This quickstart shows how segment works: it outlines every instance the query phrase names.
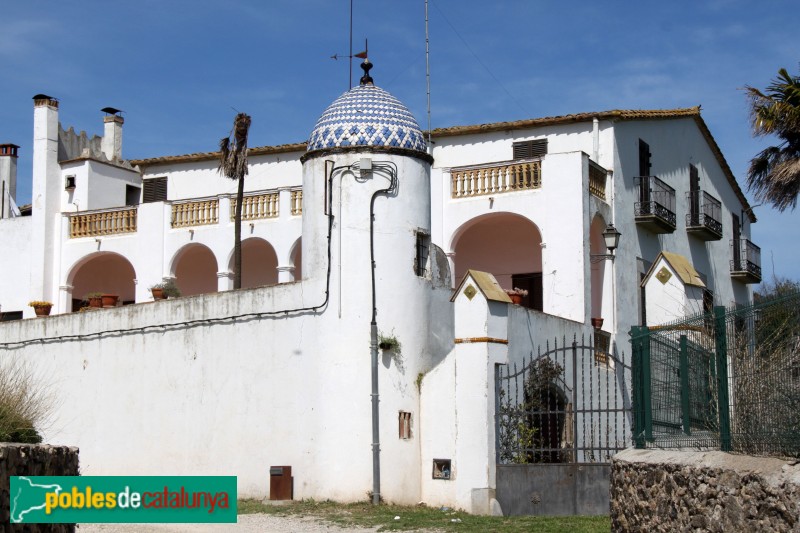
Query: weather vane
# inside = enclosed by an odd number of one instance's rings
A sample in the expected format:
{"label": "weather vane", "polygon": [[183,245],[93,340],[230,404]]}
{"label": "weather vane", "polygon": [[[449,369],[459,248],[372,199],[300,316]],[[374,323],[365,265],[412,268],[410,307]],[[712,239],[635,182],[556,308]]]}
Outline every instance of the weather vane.
{"label": "weather vane", "polygon": [[365,50],[356,54],[352,54],[352,43],[350,49],[350,54],[339,54],[337,53],[329,57],[332,59],[337,60],[341,58],[347,58],[350,64],[349,74],[348,91],[352,86],[352,58],[368,59],[368,42],[365,38]]}

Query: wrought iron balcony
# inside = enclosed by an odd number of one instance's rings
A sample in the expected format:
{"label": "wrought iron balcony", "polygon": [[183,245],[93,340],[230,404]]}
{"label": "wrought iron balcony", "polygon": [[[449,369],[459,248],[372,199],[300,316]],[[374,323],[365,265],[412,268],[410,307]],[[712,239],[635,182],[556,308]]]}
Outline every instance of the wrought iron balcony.
{"label": "wrought iron balcony", "polygon": [[654,176],[642,176],[634,178],[639,190],[639,200],[635,204],[635,222],[656,234],[673,233],[676,227],[675,202],[675,190]]}
{"label": "wrought iron balcony", "polygon": [[760,248],[747,239],[733,239],[731,242],[732,258],[730,262],[731,272],[731,277],[747,284],[760,282],[762,278],[761,273]]}
{"label": "wrought iron balcony", "polygon": [[689,212],[686,216],[686,224],[687,232],[705,241],[710,241],[721,240],[723,231],[721,221],[721,202],[706,192],[697,190],[687,192],[687,199],[689,207]]}

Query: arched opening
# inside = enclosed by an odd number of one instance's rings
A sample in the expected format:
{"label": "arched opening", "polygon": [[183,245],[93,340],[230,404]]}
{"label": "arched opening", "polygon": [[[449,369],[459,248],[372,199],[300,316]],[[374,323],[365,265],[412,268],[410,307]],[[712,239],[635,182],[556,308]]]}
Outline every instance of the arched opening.
{"label": "arched opening", "polygon": [[[276,252],[270,243],[263,239],[255,237],[251,237],[242,241],[242,288],[252,288],[261,286],[278,284],[278,274],[277,270],[278,264]],[[228,267],[232,273],[234,267],[234,258],[232,252]]]}
{"label": "arched opening", "polygon": [[567,419],[574,416],[566,395],[559,384],[562,380],[564,370],[562,366],[545,356],[530,364],[525,382],[525,405],[528,414],[526,424],[531,430],[531,451],[527,457],[529,463],[558,463],[570,461],[569,452],[564,448],[574,448],[573,437],[567,434]]}
{"label": "arched opening", "polygon": [[492,273],[503,289],[521,288],[529,293],[523,298],[522,305],[534,309],[543,310],[542,287],[542,261],[541,234],[537,226],[525,217],[510,213],[493,213],[469,221],[456,232],[451,249],[455,252],[454,261],[456,281],[462,279],[468,269],[472,269]]}
{"label": "arched opening", "polygon": [[88,293],[100,293],[117,295],[120,302],[124,304],[130,304],[135,302],[135,283],[136,275],[132,264],[122,255],[112,252],[98,252],[82,259],[73,267],[68,278],[68,282],[72,287],[72,294],[71,311],[77,311],[82,307]]}
{"label": "arched opening", "polygon": [[[597,257],[601,260],[591,259],[591,281],[590,285],[591,295],[591,318],[602,318],[603,306],[604,279],[606,264],[606,260]],[[590,228],[590,257],[608,253],[603,236],[606,224],[602,217],[597,214],[592,221]]]}
{"label": "arched opening", "polygon": [[217,276],[217,262],[213,253],[207,246],[197,243],[193,243],[184,247],[177,253],[173,263],[172,272],[176,279],[176,283],[183,296],[187,296],[217,292],[218,285]]}
{"label": "arched opening", "polygon": [[293,247],[290,257],[294,267],[294,279],[297,281],[302,280],[302,245],[301,238],[298,238]]}

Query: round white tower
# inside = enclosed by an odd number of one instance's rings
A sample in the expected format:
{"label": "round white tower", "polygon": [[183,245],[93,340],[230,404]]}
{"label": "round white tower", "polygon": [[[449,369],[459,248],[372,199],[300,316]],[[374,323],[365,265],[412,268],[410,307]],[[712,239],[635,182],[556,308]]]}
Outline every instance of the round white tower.
{"label": "round white tower", "polygon": [[[392,501],[416,502],[419,495],[419,442],[398,438],[398,413],[410,413],[413,434],[419,409],[418,392],[414,384],[429,347],[431,283],[428,273],[430,233],[430,166],[432,161],[421,128],[405,106],[386,91],[374,85],[368,71],[372,65],[366,59],[361,83],[336,99],[321,116],[309,137],[307,153],[303,157],[303,196],[302,269],[305,284],[328,294],[327,306],[322,311],[324,331],[316,332],[327,355],[341,358],[341,364],[353,365],[355,383],[345,385],[358,397],[353,416],[370,415],[361,410],[372,394],[372,421],[365,419],[365,447],[354,451],[354,465],[369,457],[369,445],[373,446],[373,492],[381,492],[379,478],[385,479],[383,496]],[[396,337],[402,346],[401,354],[377,350],[377,334]],[[383,461],[378,469],[378,436]],[[379,384],[380,404],[376,395]]]}

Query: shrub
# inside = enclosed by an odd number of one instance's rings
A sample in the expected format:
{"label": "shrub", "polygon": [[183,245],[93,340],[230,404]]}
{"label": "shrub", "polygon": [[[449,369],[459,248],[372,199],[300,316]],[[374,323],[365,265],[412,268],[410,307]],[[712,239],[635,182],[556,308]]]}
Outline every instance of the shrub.
{"label": "shrub", "polygon": [[37,429],[42,427],[46,422],[52,408],[52,401],[44,385],[34,374],[29,366],[16,359],[11,359],[0,364],[0,442],[38,443],[42,441]]}

